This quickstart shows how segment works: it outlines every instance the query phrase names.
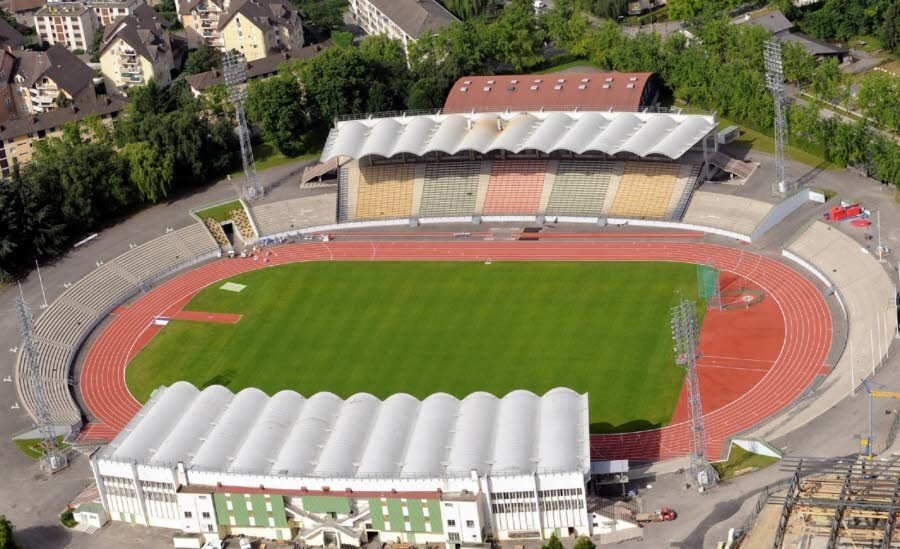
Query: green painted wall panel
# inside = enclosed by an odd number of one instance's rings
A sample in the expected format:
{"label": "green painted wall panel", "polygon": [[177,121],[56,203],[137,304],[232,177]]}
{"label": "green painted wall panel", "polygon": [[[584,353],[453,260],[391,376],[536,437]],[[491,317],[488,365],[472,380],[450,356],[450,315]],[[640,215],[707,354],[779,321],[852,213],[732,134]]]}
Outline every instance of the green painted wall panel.
{"label": "green painted wall panel", "polygon": [[266,498],[265,494],[254,494],[249,496],[250,505],[252,506],[252,515],[256,526],[263,526],[268,527],[269,525],[268,514],[266,504]]}
{"label": "green painted wall panel", "polygon": [[370,521],[372,525],[372,529],[382,531],[384,530],[384,521],[382,511],[380,498],[369,498],[370,517]]}
{"label": "green painted wall panel", "polygon": [[217,493],[213,493],[213,501],[217,519],[217,523],[220,525],[230,525],[228,510],[225,502],[226,500],[223,494]]}
{"label": "green painted wall panel", "polygon": [[325,513],[332,512],[340,514],[349,514],[350,510],[350,503],[349,498],[345,497],[325,496],[302,496],[303,509],[315,513]]}
{"label": "green painted wall panel", "polygon": [[233,512],[235,519],[235,526],[249,526],[249,515],[247,507],[247,500],[244,494],[231,494],[231,500],[233,507]]}
{"label": "green painted wall panel", "polygon": [[439,500],[428,500],[429,518],[431,522],[432,533],[443,533],[443,523],[441,509],[441,505]]}
{"label": "green painted wall panel", "polygon": [[414,532],[425,532],[425,523],[422,500],[417,499],[407,500],[407,506],[410,520],[409,529]]}
{"label": "green painted wall panel", "polygon": [[390,530],[399,532],[407,530],[403,518],[402,505],[400,499],[387,499],[388,515],[390,519]]}
{"label": "green painted wall panel", "polygon": [[288,525],[284,503],[284,497],[280,495],[271,495],[272,511],[276,527],[286,528]]}

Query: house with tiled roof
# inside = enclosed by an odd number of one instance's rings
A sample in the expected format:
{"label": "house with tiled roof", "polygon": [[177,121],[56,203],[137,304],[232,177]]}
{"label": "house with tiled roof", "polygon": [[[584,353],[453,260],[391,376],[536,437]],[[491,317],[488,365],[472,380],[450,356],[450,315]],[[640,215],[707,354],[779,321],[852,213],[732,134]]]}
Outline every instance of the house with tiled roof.
{"label": "house with tiled roof", "polygon": [[119,18],[105,30],[102,46],[99,51],[101,70],[107,82],[107,88],[122,90],[132,86],[144,85],[152,79],[162,86],[168,85],[171,81],[171,73],[174,65],[172,46],[168,28],[169,24],[164,18],[146,4],[141,4],[128,16]]}
{"label": "house with tiled roof", "polygon": [[233,0],[224,17],[220,17],[218,23],[224,49],[237,51],[243,54],[247,61],[256,60],[280,52],[303,46],[303,30],[299,10],[287,0]]}
{"label": "house with tiled roof", "polygon": [[63,105],[76,104],[97,99],[93,81],[95,74],[91,68],[75,55],[61,45],[54,45],[44,52],[28,51],[13,51],[14,60],[12,76],[13,93],[17,111],[20,116],[44,113],[55,109]]}

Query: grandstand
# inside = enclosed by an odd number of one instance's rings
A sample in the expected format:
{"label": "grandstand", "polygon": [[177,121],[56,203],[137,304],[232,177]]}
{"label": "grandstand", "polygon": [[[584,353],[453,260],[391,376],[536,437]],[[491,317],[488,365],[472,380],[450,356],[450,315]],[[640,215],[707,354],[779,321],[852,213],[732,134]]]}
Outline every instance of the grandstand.
{"label": "grandstand", "polygon": [[714,116],[651,112],[551,112],[438,114],[339,121],[330,134],[321,158],[323,165],[337,166],[339,159],[337,222],[487,216],[578,216],[681,220],[706,165],[705,157],[716,150]]}
{"label": "grandstand", "polygon": [[322,529],[340,537],[339,547],[359,546],[373,535],[409,543],[484,543],[490,535],[495,540],[545,538],[555,532],[590,535],[598,518],[589,512],[585,485],[590,475],[588,397],[565,388],[555,388],[540,396],[519,389],[501,398],[480,391],[461,400],[440,392],[421,401],[407,394],[395,394],[383,401],[362,392],[344,400],[331,393],[317,393],[307,399],[292,391],[282,391],[271,397],[253,387],[235,393],[216,385],[200,390],[184,381],[159,389],[113,442],[92,456],[91,464],[101,498],[112,519],[220,536],[243,534],[275,539],[293,539],[296,532],[309,545],[322,545]]}
{"label": "grandstand", "polygon": [[[93,328],[114,307],[145,287],[149,282],[178,268],[213,255],[217,252],[218,248],[205,228],[198,223],[149,241],[105,263],[70,287],[36,320],[34,328],[35,345],[40,357],[39,362],[52,424],[64,427],[81,425],[81,413],[70,392],[70,365],[81,344]],[[16,364],[16,383],[20,399],[28,412],[34,417],[34,388],[30,386],[21,359]]]}

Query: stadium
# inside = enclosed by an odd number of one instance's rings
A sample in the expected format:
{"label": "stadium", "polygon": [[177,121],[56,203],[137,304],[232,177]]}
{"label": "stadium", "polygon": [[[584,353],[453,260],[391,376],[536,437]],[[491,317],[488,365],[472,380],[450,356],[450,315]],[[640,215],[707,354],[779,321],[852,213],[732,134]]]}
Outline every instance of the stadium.
{"label": "stadium", "polygon": [[[46,402],[58,431],[80,448],[97,448],[90,460],[104,510],[112,520],[178,529],[186,536],[245,534],[328,546],[359,545],[374,540],[457,545],[587,534],[614,541],[634,535],[634,524],[592,504],[592,477],[612,462],[681,463],[693,448],[684,374],[671,349],[670,310],[682,297],[696,301],[702,320],[697,367],[705,428],[705,456],[722,460],[736,435],[775,436],[809,420],[845,394],[834,379],[849,376],[844,347],[857,339],[856,358],[875,362],[896,332],[896,319],[871,319],[862,304],[886,303],[894,288],[883,271],[851,258],[852,240],[818,222],[804,226],[782,249],[760,247],[765,233],[808,202],[807,191],[773,203],[715,189],[708,181],[751,177],[754,168],[718,152],[716,115],[653,107],[652,77],[615,73],[473,78],[456,83],[453,93],[484,97],[433,113],[366,114],[336,121],[318,163],[304,171],[296,197],[236,203],[223,219],[195,215],[195,222],[110,258],[65,291],[36,321],[33,335],[44,383],[39,395],[19,363],[15,382],[23,404],[33,416],[38,398]],[[578,95],[618,88],[624,93],[592,105]]]}

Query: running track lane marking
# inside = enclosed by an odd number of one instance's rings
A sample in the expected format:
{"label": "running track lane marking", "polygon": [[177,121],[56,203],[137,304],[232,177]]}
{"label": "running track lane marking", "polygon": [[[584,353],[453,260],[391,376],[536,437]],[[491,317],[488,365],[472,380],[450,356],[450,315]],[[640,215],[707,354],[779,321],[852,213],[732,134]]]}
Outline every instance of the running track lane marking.
{"label": "running track lane marking", "polygon": [[[335,260],[430,261],[657,261],[707,264],[749,279],[775,301],[785,323],[785,341],[772,367],[755,386],[732,402],[705,415],[708,456],[717,460],[726,437],[749,428],[788,406],[821,372],[832,338],[831,319],[823,297],[813,284],[786,265],[743,250],[698,242],[642,241],[637,233],[631,239],[599,242],[545,241],[439,242],[415,241],[300,243],[273,248],[268,263],[243,259],[221,259],[184,273],[151,290],[107,324],[89,351],[81,374],[80,387],[87,407],[105,426],[88,427],[98,434],[112,435],[122,429],[141,408],[125,386],[124,373],[132,344],[153,318],[180,301],[186,301],[204,287],[244,272],[275,265],[309,261]],[[690,444],[689,424],[685,421],[657,429],[627,434],[591,435],[590,445],[592,459],[628,459],[654,461],[687,455]]]}
{"label": "running track lane marking", "polygon": [[210,323],[233,324],[237,324],[243,316],[239,314],[223,313],[214,313],[198,311],[191,311],[179,310],[172,318],[179,320]]}

